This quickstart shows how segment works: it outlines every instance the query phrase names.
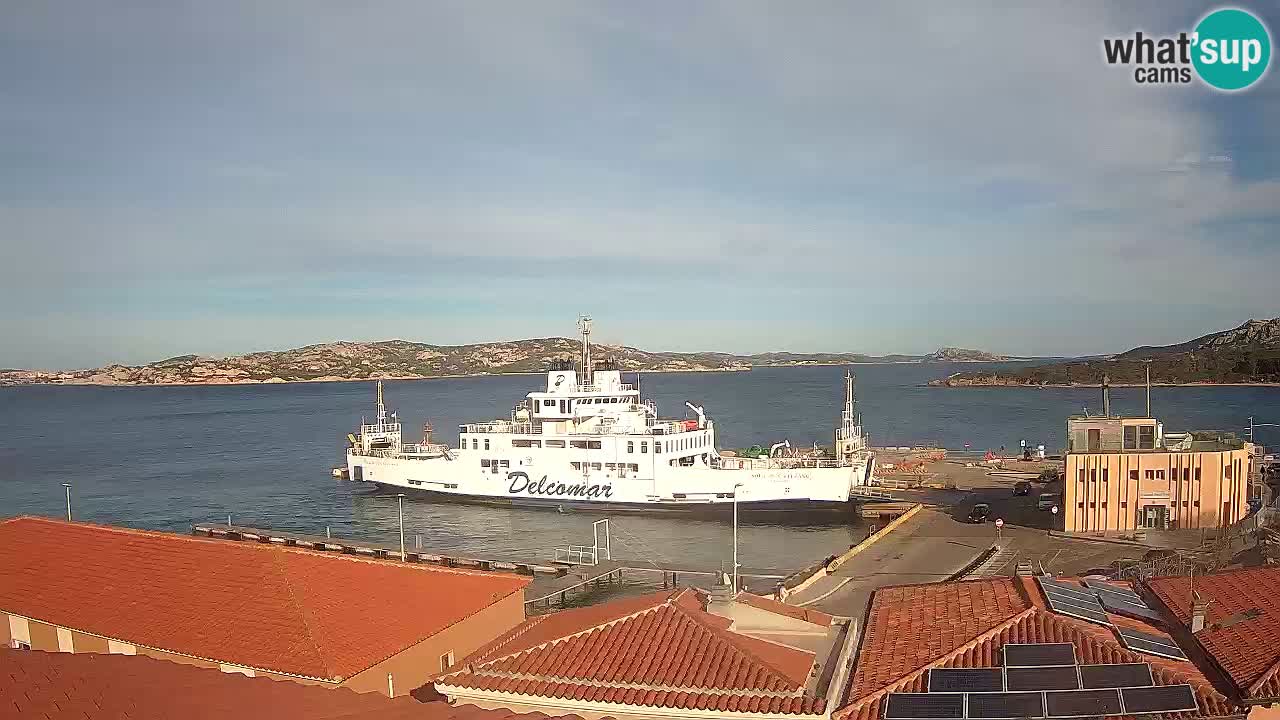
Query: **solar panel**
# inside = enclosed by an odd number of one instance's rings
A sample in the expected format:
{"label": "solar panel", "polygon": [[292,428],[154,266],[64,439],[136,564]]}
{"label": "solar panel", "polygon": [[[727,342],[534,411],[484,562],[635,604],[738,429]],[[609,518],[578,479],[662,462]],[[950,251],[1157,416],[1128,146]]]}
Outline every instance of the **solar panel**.
{"label": "solar panel", "polygon": [[1146,663],[1130,663],[1128,664],[1098,665],[1083,665],[1079,667],[1082,684],[1085,689],[1092,689],[1152,686],[1153,682],[1150,666]]}
{"label": "solar panel", "polygon": [[1099,593],[1105,593],[1124,597],[1134,602],[1142,603],[1143,602],[1140,596],[1130,589],[1109,583],[1097,581],[1088,581],[1087,579],[1084,583],[1087,587]]}
{"label": "solar panel", "polygon": [[928,685],[929,692],[983,692],[1004,691],[1003,671],[999,668],[942,668],[929,670]]}
{"label": "solar panel", "polygon": [[1052,691],[1046,693],[1046,708],[1048,717],[1055,718],[1090,717],[1122,714],[1122,709],[1119,691],[1112,689],[1091,689],[1086,690]]}
{"label": "solar panel", "polygon": [[1039,692],[1003,692],[1001,693],[977,693],[967,695],[968,711],[967,717],[976,720],[1000,720],[1024,718],[1041,718],[1045,717],[1043,706],[1044,694]]}
{"label": "solar panel", "polygon": [[1096,594],[1092,591],[1081,586],[1045,578],[1038,578],[1041,588],[1045,592],[1056,592],[1060,594],[1077,597],[1083,600],[1097,602]]}
{"label": "solar panel", "polygon": [[1007,677],[1007,689],[1011,691],[1061,690],[1080,689],[1080,682],[1075,665],[1051,667],[1010,667],[1006,669]]}
{"label": "solar panel", "polygon": [[961,720],[964,716],[964,695],[959,693],[890,693],[887,698],[883,716],[885,720]]}
{"label": "solar panel", "polygon": [[1139,632],[1126,628],[1117,628],[1124,646],[1134,651],[1179,660],[1187,660],[1187,656],[1171,639]]}
{"label": "solar panel", "polygon": [[1179,685],[1137,688],[1124,688],[1120,690],[1123,702],[1125,714],[1160,713],[1198,710],[1196,700],[1190,685]]}
{"label": "solar panel", "polygon": [[1058,613],[1109,627],[1113,626],[1103,608],[1095,598],[1092,604],[1072,598],[1067,598],[1054,592],[1047,592],[1046,596],[1050,609]]}
{"label": "solar panel", "polygon": [[1160,621],[1162,616],[1143,603],[1124,599],[1120,596],[1104,592],[1099,594],[1101,605],[1107,610],[1112,612],[1142,619]]}
{"label": "solar panel", "polygon": [[1058,665],[1075,665],[1074,647],[1073,643],[1008,643],[1003,646],[1004,666],[1035,666]]}

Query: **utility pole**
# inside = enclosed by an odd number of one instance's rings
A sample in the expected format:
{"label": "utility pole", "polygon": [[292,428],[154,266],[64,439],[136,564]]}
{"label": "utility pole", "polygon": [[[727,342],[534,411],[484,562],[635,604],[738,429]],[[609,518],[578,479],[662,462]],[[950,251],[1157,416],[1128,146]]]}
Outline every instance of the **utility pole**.
{"label": "utility pole", "polygon": [[404,520],[403,515],[403,503],[404,493],[397,494],[398,506],[399,523],[400,541],[400,553],[402,561],[407,561],[407,556],[405,550]]}
{"label": "utility pole", "polygon": [[1151,400],[1150,361],[1149,359],[1144,361],[1145,367],[1146,402],[1146,417],[1152,417]]}
{"label": "utility pole", "polygon": [[734,485],[733,508],[733,597],[736,597],[739,587],[738,535],[738,489],[742,487],[744,483],[737,483]]}

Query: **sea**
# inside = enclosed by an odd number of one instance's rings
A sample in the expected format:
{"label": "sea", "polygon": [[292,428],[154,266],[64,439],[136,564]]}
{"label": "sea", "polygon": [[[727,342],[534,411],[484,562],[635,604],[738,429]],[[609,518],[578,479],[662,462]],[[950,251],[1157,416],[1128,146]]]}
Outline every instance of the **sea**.
{"label": "sea", "polygon": [[[259,385],[167,387],[97,387],[41,386],[0,388],[0,517],[27,514],[58,516],[65,514],[64,483],[70,483],[73,514],[79,520],[188,533],[194,523],[231,521],[241,525],[398,543],[398,499],[365,485],[333,479],[330,469],[342,465],[347,434],[376,412],[372,381]],[[1067,415],[1101,410],[1101,391],[1087,388],[936,388],[926,383],[955,372],[1008,366],[996,363],[855,365],[857,408],[875,446],[935,445],[955,450],[1016,450],[1024,442],[1056,451],[1063,447]],[[656,401],[662,416],[686,417],[685,401],[701,405],[715,422],[721,449],[788,441],[794,446],[829,444],[843,401],[844,366],[806,366],[717,373],[645,373],[639,379],[643,395]],[[411,546],[468,556],[549,560],[558,546],[593,544],[592,524],[606,515],[483,507],[409,499],[404,506],[406,536]],[[509,416],[513,404],[546,381],[536,374],[384,382],[386,401],[404,423],[406,439],[416,439],[424,421],[433,424],[436,439],[456,444],[458,424]],[[729,568],[733,527],[723,520],[628,516],[610,518],[613,555],[655,564]],[[1212,429],[1243,433],[1251,415],[1257,423],[1280,423],[1280,387],[1157,387],[1152,390],[1153,410],[1169,430]],[[739,534],[742,565],[788,573],[864,539],[868,526],[852,518],[847,522],[795,525],[744,521]],[[1112,410],[1127,415],[1145,411],[1142,388],[1112,389]],[[1257,440],[1280,445],[1280,427],[1259,427]]]}

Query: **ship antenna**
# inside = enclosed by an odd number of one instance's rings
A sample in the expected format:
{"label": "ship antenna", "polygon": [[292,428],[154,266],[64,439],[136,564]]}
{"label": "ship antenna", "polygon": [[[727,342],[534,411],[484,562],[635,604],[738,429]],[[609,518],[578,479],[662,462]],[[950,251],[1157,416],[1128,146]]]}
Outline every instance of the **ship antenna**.
{"label": "ship antenna", "polygon": [[583,376],[582,385],[591,385],[593,380],[590,339],[592,319],[586,315],[582,315],[579,319],[579,325],[582,335],[582,372]]}

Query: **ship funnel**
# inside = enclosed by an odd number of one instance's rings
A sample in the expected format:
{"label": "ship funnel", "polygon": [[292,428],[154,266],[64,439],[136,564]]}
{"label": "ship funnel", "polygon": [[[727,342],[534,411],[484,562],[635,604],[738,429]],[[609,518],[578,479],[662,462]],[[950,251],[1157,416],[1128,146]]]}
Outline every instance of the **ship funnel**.
{"label": "ship funnel", "polygon": [[1103,411],[1104,417],[1111,417],[1110,406],[1110,382],[1108,374],[1104,374],[1102,380],[1102,389]]}
{"label": "ship funnel", "polygon": [[685,405],[698,416],[698,425],[699,429],[705,428],[706,422],[705,411],[703,406],[696,406],[686,400]]}

